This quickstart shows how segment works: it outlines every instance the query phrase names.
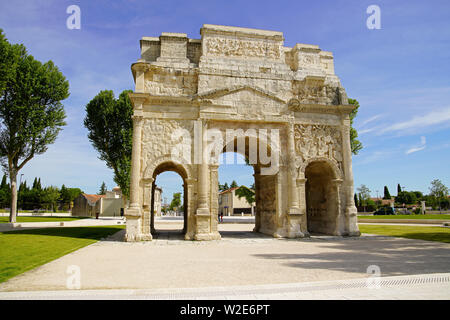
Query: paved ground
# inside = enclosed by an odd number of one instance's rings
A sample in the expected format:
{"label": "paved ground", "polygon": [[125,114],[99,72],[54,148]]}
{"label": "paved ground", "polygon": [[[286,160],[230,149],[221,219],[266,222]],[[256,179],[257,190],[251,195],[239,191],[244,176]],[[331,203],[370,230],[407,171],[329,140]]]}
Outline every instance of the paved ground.
{"label": "paved ground", "polygon": [[4,292],[0,292],[0,298],[9,300],[20,299],[66,300],[78,299],[89,300],[103,299],[114,300],[136,299],[167,300],[205,300],[209,299],[218,300],[238,300],[242,299],[249,300],[291,300],[312,299],[316,300],[331,299],[351,299],[366,300],[375,299],[379,300],[412,299],[426,300],[433,299],[450,300],[450,273],[442,274],[419,275],[386,277],[374,279],[358,279],[311,282],[280,284],[214,287],[192,288],[144,289],[75,290]]}
{"label": "paved ground", "polygon": [[[299,240],[276,239],[250,232],[253,224],[219,224],[223,239],[219,241],[201,242],[180,240],[182,236],[170,230],[181,227],[178,223],[158,221],[157,228],[164,229],[153,242],[127,243],[115,241],[123,236],[123,231],[110,239],[93,244],[12,279],[0,285],[0,291],[66,290],[67,268],[72,265],[80,266],[81,273],[81,289],[93,290],[116,289],[139,290],[178,290],[182,288],[191,288],[185,290],[204,290],[208,291],[207,287],[258,286],[263,285],[281,286],[322,281],[332,281],[350,279],[367,279],[367,266],[374,265],[380,267],[381,277],[425,274],[450,273],[450,244],[375,236],[364,236],[360,238],[316,237]],[[403,292],[412,295],[427,292],[433,296],[450,298],[448,282],[424,283],[420,290],[416,287]],[[380,296],[373,291],[367,295],[373,297]],[[280,288],[280,294],[291,294]],[[294,292],[291,298],[300,298]],[[249,295],[259,295],[257,290]],[[347,297],[341,291],[341,298]]]}

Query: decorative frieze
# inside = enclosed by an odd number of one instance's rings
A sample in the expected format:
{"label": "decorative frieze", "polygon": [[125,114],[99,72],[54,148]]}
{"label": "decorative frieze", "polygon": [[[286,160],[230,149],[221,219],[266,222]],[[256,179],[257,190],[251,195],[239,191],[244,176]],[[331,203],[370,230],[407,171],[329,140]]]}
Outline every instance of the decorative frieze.
{"label": "decorative frieze", "polygon": [[260,58],[279,59],[281,55],[280,52],[280,45],[276,43],[258,41],[235,39],[217,38],[206,39],[207,54],[220,56],[239,57],[251,57]]}

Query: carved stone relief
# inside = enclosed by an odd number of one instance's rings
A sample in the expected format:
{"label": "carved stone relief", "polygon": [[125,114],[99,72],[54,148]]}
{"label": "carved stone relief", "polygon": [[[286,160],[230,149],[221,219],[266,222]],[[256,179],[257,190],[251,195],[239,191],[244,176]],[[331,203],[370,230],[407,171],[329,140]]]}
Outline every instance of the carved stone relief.
{"label": "carved stone relief", "polygon": [[321,125],[311,125],[298,124],[294,126],[295,149],[298,156],[296,163],[296,167],[300,167],[303,163],[312,158],[327,158],[334,161],[336,163],[340,170],[342,170],[342,163],[343,159],[341,147],[341,134],[337,127]]}
{"label": "carved stone relief", "polygon": [[175,96],[192,95],[197,92],[197,88],[198,78],[197,74],[182,74],[181,72],[177,72],[161,71],[162,72],[148,73],[146,74],[145,85],[145,91],[153,95]]}
{"label": "carved stone relief", "polygon": [[323,81],[319,80],[316,81],[312,80],[306,81],[293,81],[292,87],[293,93],[298,99],[300,103],[307,104],[322,104],[339,105],[339,100],[340,92],[338,87],[327,85],[325,85]]}
{"label": "carved stone relief", "polygon": [[171,155],[174,147],[178,147],[178,150],[183,150],[183,147],[187,147],[192,149],[191,144],[180,135],[178,139],[172,139],[172,134],[178,129],[186,129],[192,136],[193,126],[193,122],[189,120],[170,120],[146,119],[143,126],[142,145],[143,170],[152,163],[156,159],[167,155]]}
{"label": "carved stone relief", "polygon": [[214,39],[208,39],[206,45],[208,54],[215,55],[241,57],[239,56],[248,57],[261,57],[275,59],[280,59],[280,45],[273,43],[235,39],[212,38]]}

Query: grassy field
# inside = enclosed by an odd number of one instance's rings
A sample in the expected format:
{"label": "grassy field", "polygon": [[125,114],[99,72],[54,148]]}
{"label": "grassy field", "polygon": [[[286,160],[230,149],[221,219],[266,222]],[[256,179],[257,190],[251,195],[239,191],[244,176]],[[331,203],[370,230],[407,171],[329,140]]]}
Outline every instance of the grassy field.
{"label": "grassy field", "polygon": [[[16,219],[18,223],[31,222],[51,222],[70,221],[82,219],[85,217],[60,217],[54,216],[56,217],[40,216],[18,216]],[[1,216],[0,219],[0,223],[9,223],[9,217],[7,216]]]}
{"label": "grassy field", "polygon": [[100,239],[115,233],[121,229],[126,228],[122,224],[121,226],[89,227],[53,228],[13,231],[0,233],[0,283],[8,279],[27,271],[42,265],[81,248],[96,242]]}
{"label": "grassy field", "polygon": [[427,214],[425,215],[387,215],[367,216],[358,216],[358,219],[429,219],[446,220],[450,220],[450,214]]}
{"label": "grassy field", "polygon": [[415,239],[444,242],[446,243],[450,243],[450,228],[440,227],[409,226],[375,225],[359,225],[360,233],[365,233],[382,235],[414,239]]}

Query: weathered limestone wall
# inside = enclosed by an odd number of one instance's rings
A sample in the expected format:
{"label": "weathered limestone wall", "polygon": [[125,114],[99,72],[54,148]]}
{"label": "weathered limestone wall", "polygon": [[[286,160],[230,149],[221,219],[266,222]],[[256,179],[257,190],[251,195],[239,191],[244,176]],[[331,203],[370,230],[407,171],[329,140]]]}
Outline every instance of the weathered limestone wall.
{"label": "weathered limestone wall", "polygon": [[[253,137],[251,130],[279,131],[279,142],[276,147],[261,145],[279,153],[278,170],[271,174],[263,174],[267,166],[255,164],[256,210],[255,230],[278,237],[300,237],[308,235],[307,192],[307,167],[317,162],[324,163],[333,175],[316,186],[327,198],[323,216],[314,224],[329,226],[321,229],[330,234],[357,235],[356,212],[353,201],[353,182],[349,136],[349,114],[353,108],[348,103],[346,93],[334,71],[333,55],[315,45],[297,44],[292,48],[284,47],[284,38],[281,32],[211,25],[205,25],[200,29],[201,39],[190,39],[184,33],[162,33],[160,37],[144,37],[141,41],[141,58],[131,66],[136,85],[135,92],[130,95],[134,105],[134,124],[130,206],[127,210],[127,241],[151,240],[151,220],[152,185],[157,175],[165,170],[174,170],[183,177],[187,206],[186,239],[206,240],[221,239],[217,227],[218,200],[217,189],[217,162],[209,161],[207,129],[215,129],[226,139],[226,130],[241,130]],[[226,141],[215,157],[225,150]],[[248,155],[248,144],[243,154]],[[174,155],[174,148],[180,151]],[[173,134],[181,131],[185,134]]]}

